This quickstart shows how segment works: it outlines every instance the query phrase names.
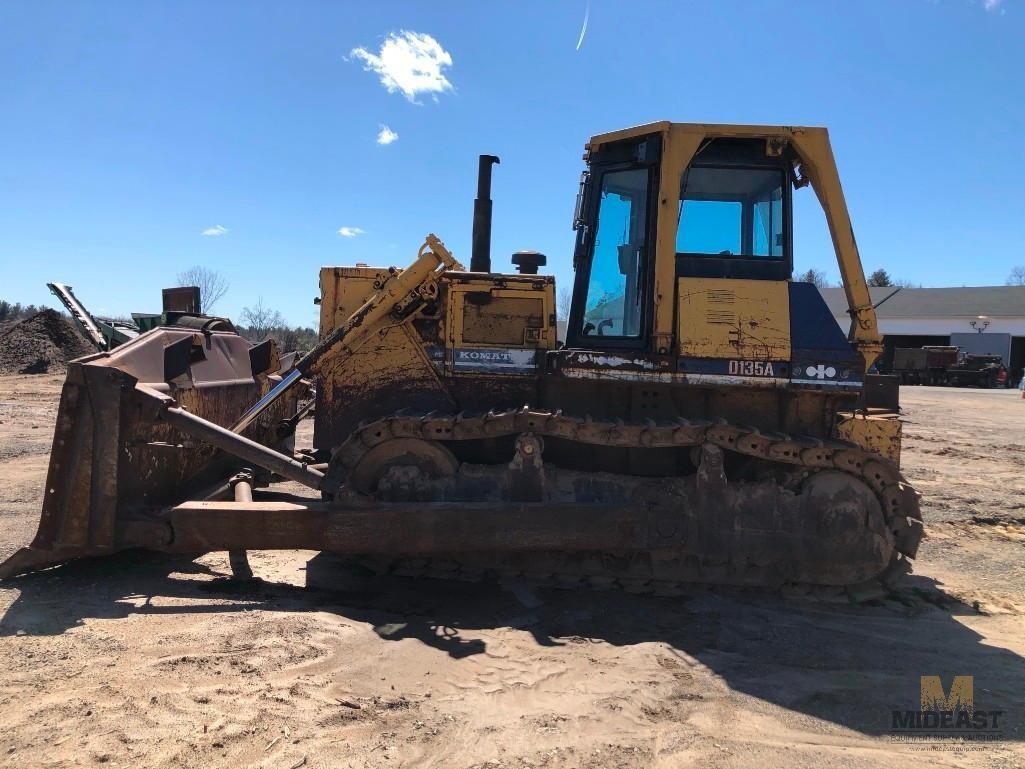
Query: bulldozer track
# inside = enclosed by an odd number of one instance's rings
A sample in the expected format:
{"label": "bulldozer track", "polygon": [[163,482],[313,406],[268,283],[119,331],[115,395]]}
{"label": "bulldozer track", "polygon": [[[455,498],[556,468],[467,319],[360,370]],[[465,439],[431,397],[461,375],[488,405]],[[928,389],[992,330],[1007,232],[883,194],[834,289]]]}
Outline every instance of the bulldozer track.
{"label": "bulldozer track", "polygon": [[[888,527],[894,537],[894,556],[885,570],[870,582],[842,587],[796,584],[785,585],[787,593],[859,601],[882,597],[908,572],[923,533],[919,496],[892,461],[847,442],[769,432],[720,420],[671,419],[630,422],[570,416],[563,413],[524,407],[516,410],[451,414],[403,412],[360,425],[334,453],[331,472],[339,479],[347,476],[371,448],[394,438],[415,438],[443,443],[464,440],[505,437],[525,433],[595,445],[629,448],[701,447],[707,443],[731,452],[810,471],[837,470],[865,482],[878,498]],[[560,587],[620,588],[632,592],[679,595],[697,583],[747,584],[737,580],[738,573],[760,567],[733,561],[728,563],[688,562],[688,578],[679,580],[649,579],[642,572],[632,577],[628,564],[615,572],[594,573],[595,560],[618,558],[614,553],[584,559],[561,553],[536,553],[527,557],[492,556],[478,564],[449,558],[360,559],[362,566],[405,576],[425,576],[477,580],[490,574]]]}

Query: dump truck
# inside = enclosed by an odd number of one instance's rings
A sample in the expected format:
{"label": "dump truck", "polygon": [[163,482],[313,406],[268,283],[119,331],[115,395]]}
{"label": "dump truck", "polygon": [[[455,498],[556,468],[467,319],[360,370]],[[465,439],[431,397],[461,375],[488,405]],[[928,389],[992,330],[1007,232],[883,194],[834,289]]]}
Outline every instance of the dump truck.
{"label": "dump truck", "polygon": [[940,385],[946,383],[946,368],[958,364],[959,352],[957,346],[925,346],[920,348],[895,348],[893,358],[893,373],[899,376],[902,384],[917,384]]}
{"label": "dump truck", "polygon": [[[490,252],[492,156],[480,156],[469,269],[431,234],[408,267],[325,267],[320,272],[320,342],[291,366],[279,365],[272,347],[257,352],[228,330],[166,326],[71,365],[61,399],[39,530],[33,542],[0,567],[5,575],[132,547],[184,553],[301,547],[335,553],[378,572],[471,579],[517,577],[551,584],[672,593],[694,582],[825,591],[860,598],[879,595],[909,570],[923,532],[918,496],[899,470],[901,424],[894,409],[871,403],[868,369],[883,348],[827,132],[825,128],[659,123],[593,136],[587,144],[575,209],[574,286],[565,344],[556,343],[555,278],[540,273],[547,256],[526,250],[513,255],[516,273],[493,272]],[[813,284],[793,281],[793,196],[809,186],[818,198],[829,228],[852,322],[844,336]],[[315,386],[314,446],[293,449],[299,402]]]}
{"label": "dump truck", "polygon": [[956,346],[927,346],[920,348],[895,348],[893,359],[893,373],[899,377],[901,384],[919,384],[961,386],[986,388],[1007,387],[1010,379],[1001,355],[965,353]]}

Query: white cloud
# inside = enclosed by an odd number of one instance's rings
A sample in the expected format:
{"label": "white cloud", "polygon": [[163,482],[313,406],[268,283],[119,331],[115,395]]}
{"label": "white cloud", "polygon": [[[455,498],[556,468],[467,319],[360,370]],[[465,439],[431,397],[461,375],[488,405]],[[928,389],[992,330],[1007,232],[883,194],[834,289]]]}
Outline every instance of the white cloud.
{"label": "white cloud", "polygon": [[380,124],[380,130],[376,139],[377,144],[382,145],[388,145],[396,141],[399,137],[398,133],[393,131],[387,124]]}
{"label": "white cloud", "polygon": [[220,236],[226,234],[229,230],[225,227],[219,224],[212,227],[207,228],[202,231],[202,235],[207,236]]}
{"label": "white cloud", "polygon": [[991,12],[995,12],[999,10],[1004,0],[983,0],[983,6],[985,10]]}
{"label": "white cloud", "polygon": [[354,238],[365,233],[365,231],[358,227],[343,226],[338,231],[339,235],[346,238]]}
{"label": "white cloud", "polygon": [[452,57],[434,38],[427,34],[402,30],[397,33],[390,33],[376,55],[362,47],[354,48],[349,55],[364,61],[364,70],[377,73],[389,93],[400,92],[412,103],[417,103],[417,94],[425,93],[434,95],[452,90],[452,86],[442,70],[452,65]]}

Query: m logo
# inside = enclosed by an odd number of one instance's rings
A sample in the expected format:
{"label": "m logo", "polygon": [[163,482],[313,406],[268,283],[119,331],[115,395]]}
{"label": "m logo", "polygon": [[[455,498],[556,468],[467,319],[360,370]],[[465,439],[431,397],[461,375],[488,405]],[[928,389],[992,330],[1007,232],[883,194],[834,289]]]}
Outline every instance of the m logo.
{"label": "m logo", "polygon": [[920,676],[920,710],[892,710],[891,735],[902,741],[954,737],[959,740],[978,740],[982,741],[999,739],[1001,734],[1000,719],[1005,713],[1001,710],[984,710],[976,708],[974,698],[974,678],[970,675],[952,676],[949,690],[945,690],[941,677],[934,675]]}
{"label": "m logo", "polygon": [[921,706],[921,711],[959,711],[971,714],[974,710],[974,683],[973,676],[954,676],[950,687],[949,694],[944,691],[941,676],[920,676]]}

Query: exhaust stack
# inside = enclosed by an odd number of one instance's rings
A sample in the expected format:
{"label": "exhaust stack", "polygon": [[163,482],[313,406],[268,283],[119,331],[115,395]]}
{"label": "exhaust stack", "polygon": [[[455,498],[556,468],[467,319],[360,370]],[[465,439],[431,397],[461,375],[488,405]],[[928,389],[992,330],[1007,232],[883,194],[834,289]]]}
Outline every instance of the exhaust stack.
{"label": "exhaust stack", "polygon": [[500,163],[499,157],[492,155],[480,155],[479,160],[477,197],[474,202],[470,272],[491,273],[491,236],[492,214],[491,185],[492,165]]}

